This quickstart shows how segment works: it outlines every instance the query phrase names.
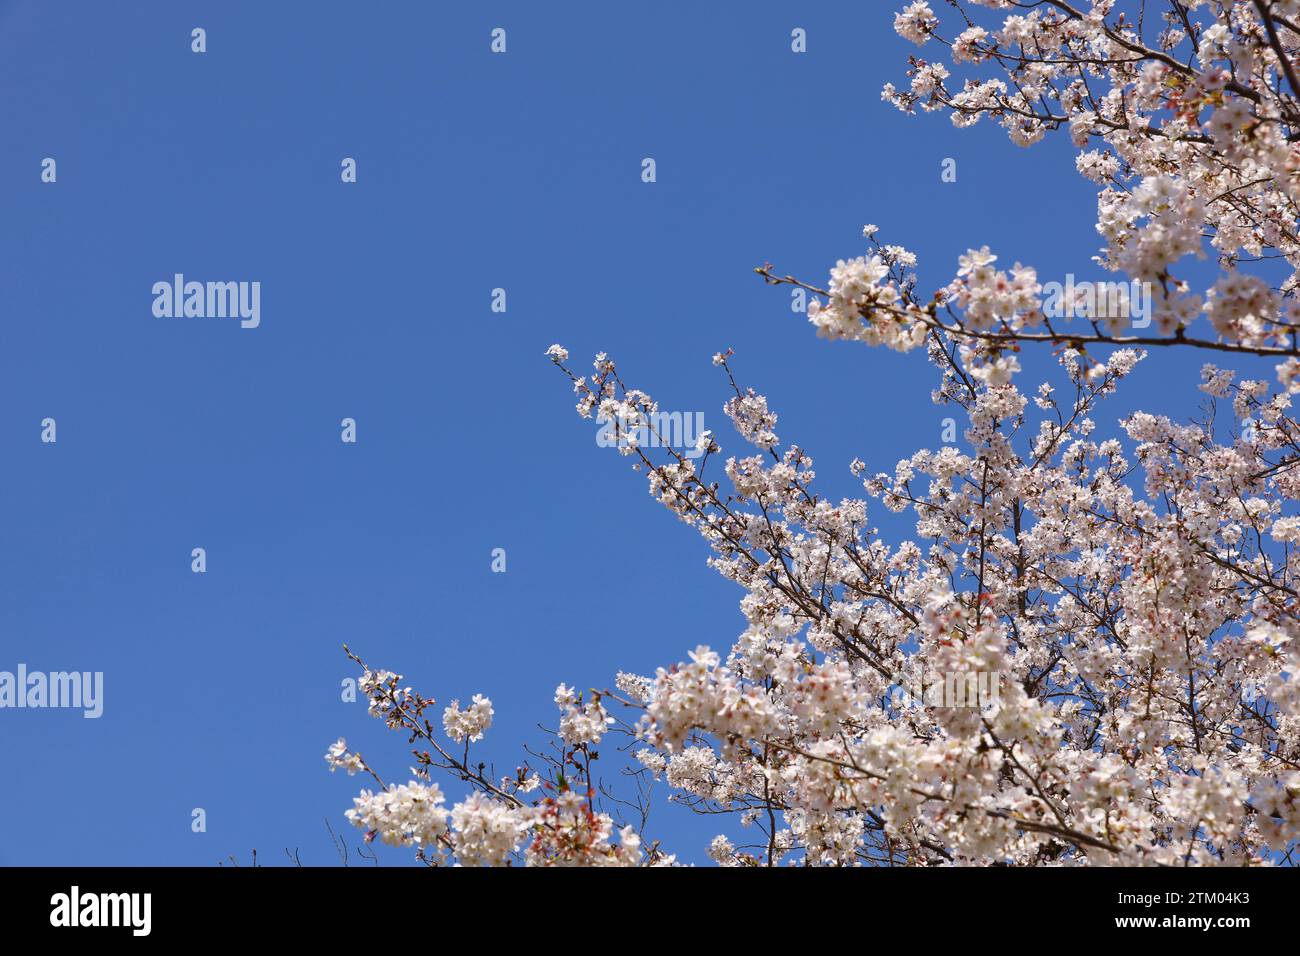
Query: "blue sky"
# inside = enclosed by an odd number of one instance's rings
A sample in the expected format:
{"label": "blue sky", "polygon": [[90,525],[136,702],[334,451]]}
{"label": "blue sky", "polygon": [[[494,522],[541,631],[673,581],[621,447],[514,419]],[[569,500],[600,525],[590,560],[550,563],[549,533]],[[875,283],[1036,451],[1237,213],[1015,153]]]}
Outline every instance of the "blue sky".
{"label": "blue sky", "polygon": [[[296,847],[305,863],[334,862],[324,818],[338,828],[360,779],[328,774],[322,752],[343,734],[392,780],[410,766],[404,741],[340,698],[344,643],[443,701],[488,693],[498,714],[482,753],[506,773],[554,716],[554,685],[607,686],[619,669],[648,673],[702,643],[725,649],[743,627],[736,588],[705,568],[706,546],[646,495],[643,481],[574,414],[570,389],[541,353],[561,341],[583,367],[602,349],[667,409],[701,411],[730,452],[741,447],[719,410],[727,391],[709,356],[730,345],[739,377],[769,395],[781,435],[810,449],[825,495],[854,495],[853,456],[879,471],[938,438],[944,412],[928,400],[936,379],[924,358],[824,342],[751,269],[765,261],[819,284],[835,259],[861,253],[863,222],[919,253],[924,288],[945,283],[965,249],[986,244],[1051,276],[1093,277],[1095,187],[1077,176],[1064,139],[1021,151],[991,125],[958,132],[941,115],[906,118],[878,100],[884,82],[902,83],[910,46],[892,33],[893,3],[561,4],[26,3],[0,2],[0,280],[6,314],[0,329],[0,669],[104,671],[104,717],[85,721],[77,711],[0,710],[6,774],[0,864],[208,864]],[[261,325],[153,317],[151,286],[179,271],[192,279],[261,281]],[[1109,409],[1179,412],[1194,404],[1198,357],[1155,356]],[[665,806],[661,790],[649,833],[693,860],[719,826]],[[359,182],[340,183],[341,158],[356,157]],[[508,53],[489,53],[492,28],[507,29]],[[357,420],[357,444],[339,441],[341,418]],[[808,53],[790,52],[792,28],[808,30]],[[207,549],[208,573],[190,573],[193,547]],[[507,549],[508,573],[490,573],[491,550]],[[189,51],[193,27],[207,29],[208,53]],[[43,418],[57,419],[57,445],[39,441]],[[58,183],[40,182],[42,158],[57,159]],[[489,311],[494,287],[507,289],[508,313]],[[943,158],[957,159],[957,183],[940,182]],[[207,810],[207,833],[190,832],[194,807]],[[657,183],[640,182],[645,156],[657,160]],[[877,507],[882,530],[907,530]]]}

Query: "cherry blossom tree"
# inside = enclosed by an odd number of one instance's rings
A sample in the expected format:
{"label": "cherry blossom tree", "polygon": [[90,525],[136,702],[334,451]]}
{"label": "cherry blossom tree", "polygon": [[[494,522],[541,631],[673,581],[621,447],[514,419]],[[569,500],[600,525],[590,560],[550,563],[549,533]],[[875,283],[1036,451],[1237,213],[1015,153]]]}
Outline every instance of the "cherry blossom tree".
{"label": "cherry blossom tree", "polygon": [[[1300,0],[1169,0],[1165,3],[917,0],[894,16],[895,32],[935,55],[910,59],[907,89],[886,86],[883,98],[903,111],[946,112],[957,127],[996,121],[1024,148],[1063,130],[1078,150],[1077,170],[1098,184],[1099,265],[1151,289],[1153,327],[1137,330],[1125,310],[1084,307],[1067,319],[1046,309],[1033,267],[1003,269],[987,247],[962,257],[952,282],[928,296],[919,292],[916,256],[866,227],[867,253],[835,264],[825,288],[760,267],[765,282],[798,286],[814,295],[807,316],[820,336],[925,352],[938,371],[934,401],[965,416],[964,446],[919,451],[886,473],[852,462],[866,498],[835,502],[817,494],[809,452],[780,438],[768,399],[738,381],[731,351],[713,357],[731,393],[723,409],[749,450],[725,457],[718,436],[706,433],[690,457],[652,435],[658,406],[603,354],[581,375],[558,344],[546,353],[572,382],[579,414],[623,423],[618,450],[647,478],[650,495],[709,543],[711,567],[740,587],[744,629],[728,650],[699,646],[652,676],[620,674],[610,690],[557,689],[558,731],[508,778],[489,777],[470,749],[491,725],[492,702],[450,703],[436,728],[432,701],[356,658],[372,713],[415,743],[415,780],[390,787],[341,739],[326,755],[331,767],[372,775],[379,789],[360,793],[348,818],[384,843],[412,846],[426,863],[633,865],[674,863],[634,812],[654,780],[720,824],[707,855],[720,864],[1292,865],[1300,838],[1300,428],[1290,406],[1300,387],[1300,82]],[[1153,348],[1202,350],[1269,367],[1262,381],[1206,364],[1200,385],[1212,408],[1231,406],[1228,427],[1213,413],[1191,422],[1138,412],[1118,422],[1124,440],[1093,438],[1102,407]],[[599,744],[612,735],[634,743],[633,796],[618,798],[598,781]],[[1024,392],[1015,383],[1022,348],[1052,348],[1059,378]],[[885,542],[870,523],[873,508],[915,515],[914,540]],[[1207,288],[1193,287],[1189,263],[1214,256],[1215,278]],[[469,791],[450,810],[434,773]],[[944,677],[918,691],[916,673]]]}

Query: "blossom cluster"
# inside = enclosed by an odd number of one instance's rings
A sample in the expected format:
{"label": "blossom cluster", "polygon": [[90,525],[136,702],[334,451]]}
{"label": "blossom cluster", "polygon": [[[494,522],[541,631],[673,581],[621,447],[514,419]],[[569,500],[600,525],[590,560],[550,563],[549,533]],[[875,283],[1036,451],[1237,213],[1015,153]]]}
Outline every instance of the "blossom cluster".
{"label": "blossom cluster", "polygon": [[[652,675],[619,674],[614,691],[556,689],[559,729],[540,763],[494,779],[468,752],[491,721],[491,702],[446,709],[445,730],[465,751],[446,750],[422,713],[433,704],[388,672],[363,669],[371,712],[415,741],[416,781],[361,794],[349,816],[371,836],[460,864],[657,865],[675,861],[645,834],[645,792],[655,780],[724,829],[705,851],[719,865],[1268,865],[1295,862],[1300,835],[1300,429],[1291,403],[1300,390],[1300,1],[1183,0],[1135,18],[1119,0],[1014,4],[1002,0],[912,0],[892,20],[900,38],[949,62],[912,57],[907,88],[885,87],[884,99],[906,112],[946,112],[959,128],[990,119],[1026,148],[1059,130],[1072,140],[1078,173],[1097,184],[1098,263],[1153,288],[1153,332],[1131,335],[1121,314],[1085,315],[1071,326],[1043,312],[1037,270],[978,248],[960,258],[955,276],[930,296],[918,295],[917,256],[865,227],[866,253],[837,263],[824,290],[759,268],[764,280],[813,292],[807,316],[820,336],[924,353],[939,372],[933,399],[965,422],[960,443],[920,450],[882,471],[855,460],[849,470],[866,494],[838,500],[821,494],[808,450],[782,441],[767,397],[736,382],[731,349],[713,356],[732,392],[724,407],[743,449],[730,455],[711,433],[695,460],[670,447],[620,446],[656,500],[711,548],[710,567],[737,586],[742,623],[733,638],[707,639]],[[1097,414],[1158,346],[1203,349],[1272,367],[1260,378],[1206,364],[1199,385],[1210,412],[1189,422],[1135,410],[1103,426]],[[560,344],[545,354],[571,381],[578,415],[613,414],[635,423],[658,409],[650,394],[627,385],[606,353],[579,375]],[[895,692],[915,673],[997,675],[1000,693],[971,707],[942,698],[904,707]],[[1060,366],[1055,380],[1022,390],[1021,348],[1050,343]],[[621,768],[637,792],[616,800],[599,777],[600,746],[633,754]],[[913,540],[887,541],[871,523],[879,509],[913,521]],[[471,790],[450,812],[429,774],[438,769]],[[375,774],[339,740],[325,756],[331,768]],[[1187,266],[1213,256],[1220,274],[1195,288]]]}
{"label": "blossom cluster", "polygon": [[475,694],[469,707],[464,710],[460,709],[458,700],[453,700],[444,711],[443,724],[447,736],[458,743],[475,742],[483,739],[486,730],[490,727],[494,713],[491,700],[480,694]]}
{"label": "blossom cluster", "polygon": [[[565,785],[554,797],[547,797],[530,806],[516,796],[536,788],[536,781],[524,782],[514,790],[475,790],[449,809],[439,784],[413,779],[406,784],[381,786],[378,791],[362,790],[345,817],[365,832],[367,842],[376,839],[389,846],[418,848],[421,859],[433,866],[449,862],[463,866],[505,866],[518,859],[529,865],[572,865],[635,866],[646,862],[637,830],[625,825],[618,833],[619,843],[611,843],[615,828],[612,816],[594,809],[590,794],[582,795]],[[361,757],[350,752],[342,738],[325,754],[331,768],[369,769]],[[672,862],[661,857],[649,862]]]}
{"label": "blossom cluster", "polygon": [[[1300,343],[1300,78],[1300,28],[1294,0],[1248,3],[1213,0],[1167,3],[1162,14],[1118,0],[1022,5],[993,0],[949,0],[941,17],[927,0],[915,0],[895,15],[896,34],[939,58],[912,57],[907,88],[885,85],[882,98],[905,112],[946,112],[956,127],[971,127],[986,118],[1001,125],[1016,145],[1029,147],[1063,129],[1077,149],[1080,174],[1100,185],[1095,226],[1104,243],[1096,262],[1151,286],[1155,296],[1153,322],[1165,341],[1279,357],[1278,375],[1291,382]],[[906,349],[922,345],[933,331],[1003,347],[1022,341],[1132,341],[1121,315],[1085,331],[1046,321],[1030,303],[1039,290],[1033,269],[1017,266],[1008,274],[964,262],[956,281],[925,302],[908,293],[916,275],[898,275],[869,228],[875,252],[833,266],[829,286],[807,311],[819,334]],[[1207,287],[1196,288],[1186,262],[1212,254],[1220,265],[1221,276]]]}
{"label": "blossom cluster", "polygon": [[[643,742],[635,757],[641,772],[668,783],[678,801],[760,831],[752,844],[721,834],[708,853],[721,865],[808,864],[1265,864],[1289,859],[1300,833],[1300,619],[1296,589],[1300,533],[1300,431],[1288,392],[1207,364],[1201,389],[1252,425],[1250,434],[1219,440],[1212,423],[1184,424],[1138,411],[1119,422],[1126,439],[1097,437],[1094,415],[1146,357],[1132,348],[1091,359],[1075,347],[1058,354],[1067,394],[1045,382],[1030,398],[987,367],[992,357],[954,343],[929,350],[944,377],[935,399],[966,412],[965,449],[921,450],[889,471],[872,474],[858,461],[852,471],[885,510],[915,513],[916,540],[888,546],[870,525],[868,500],[826,500],[813,492],[813,461],[803,449],[780,447],[767,399],[736,384],[728,354],[717,359],[749,413],[732,415],[738,435],[759,453],[725,460],[726,492],[667,450],[660,461],[637,451],[653,496],[710,543],[713,568],[742,587],[746,627],[725,654],[702,645],[648,679],[619,675],[624,704],[642,714],[626,732]],[[999,675],[999,693],[975,707],[928,699],[904,709],[892,693],[917,666],[927,672]],[[600,356],[592,388],[624,388],[610,358]],[[962,264],[974,283],[994,260],[981,251]],[[577,698],[563,685],[555,700],[572,713]]]}

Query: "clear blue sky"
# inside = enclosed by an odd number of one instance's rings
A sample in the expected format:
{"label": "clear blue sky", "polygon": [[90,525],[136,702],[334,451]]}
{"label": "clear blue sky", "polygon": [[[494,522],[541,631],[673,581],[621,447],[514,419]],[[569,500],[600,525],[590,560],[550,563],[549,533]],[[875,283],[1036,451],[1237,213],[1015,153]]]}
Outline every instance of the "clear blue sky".
{"label": "clear blue sky", "polygon": [[[937,445],[943,412],[928,400],[935,378],[924,358],[824,342],[750,271],[764,261],[819,283],[835,259],[861,253],[863,222],[920,254],[926,290],[950,279],[959,253],[985,243],[1051,277],[1093,277],[1095,187],[1077,176],[1065,141],[1020,151],[992,126],[957,132],[943,116],[906,118],[878,100],[883,82],[902,84],[910,46],[892,33],[893,3],[374,3],[132,3],[0,2],[0,302],[0,669],[105,671],[105,716],[93,721],[70,711],[0,711],[5,779],[0,864],[196,864],[298,847],[305,863],[334,862],[323,818],[339,827],[360,779],[328,774],[322,752],[343,734],[391,779],[407,779],[405,741],[339,698],[343,642],[442,700],[488,693],[498,714],[482,753],[506,772],[554,715],[554,685],[607,686],[619,668],[648,673],[702,643],[725,649],[743,627],[737,590],[705,567],[706,546],[646,495],[644,479],[597,443],[543,349],[561,341],[583,367],[601,349],[667,409],[700,411],[731,452],[741,447],[719,410],[727,391],[709,356],[731,345],[742,380],[765,391],[781,417],[777,432],[813,453],[825,495],[853,495],[852,457],[885,471],[920,445]],[[178,271],[193,279],[261,281],[261,328],[245,331],[229,320],[154,318],[150,286]],[[1202,357],[1156,357],[1112,410],[1187,408]],[[720,824],[665,809],[662,790],[649,833],[694,860]],[[508,54],[489,53],[489,31],[508,30]],[[359,183],[339,182],[344,156],[358,159]],[[357,419],[358,444],[339,441],[341,418]],[[808,53],[790,52],[791,28],[808,29]],[[489,311],[492,288],[508,289],[508,313]],[[208,53],[190,53],[192,27],[207,29]],[[57,419],[58,444],[41,444],[40,421]],[[40,183],[42,158],[57,159],[58,183]],[[190,573],[193,547],[207,549],[208,573]],[[490,573],[494,547],[507,548],[508,573]],[[940,182],[944,157],[958,160],[957,183]],[[656,158],[658,183],[639,180],[645,156]],[[207,810],[207,833],[191,833],[192,808]],[[875,508],[876,521],[892,534],[903,524]]]}

